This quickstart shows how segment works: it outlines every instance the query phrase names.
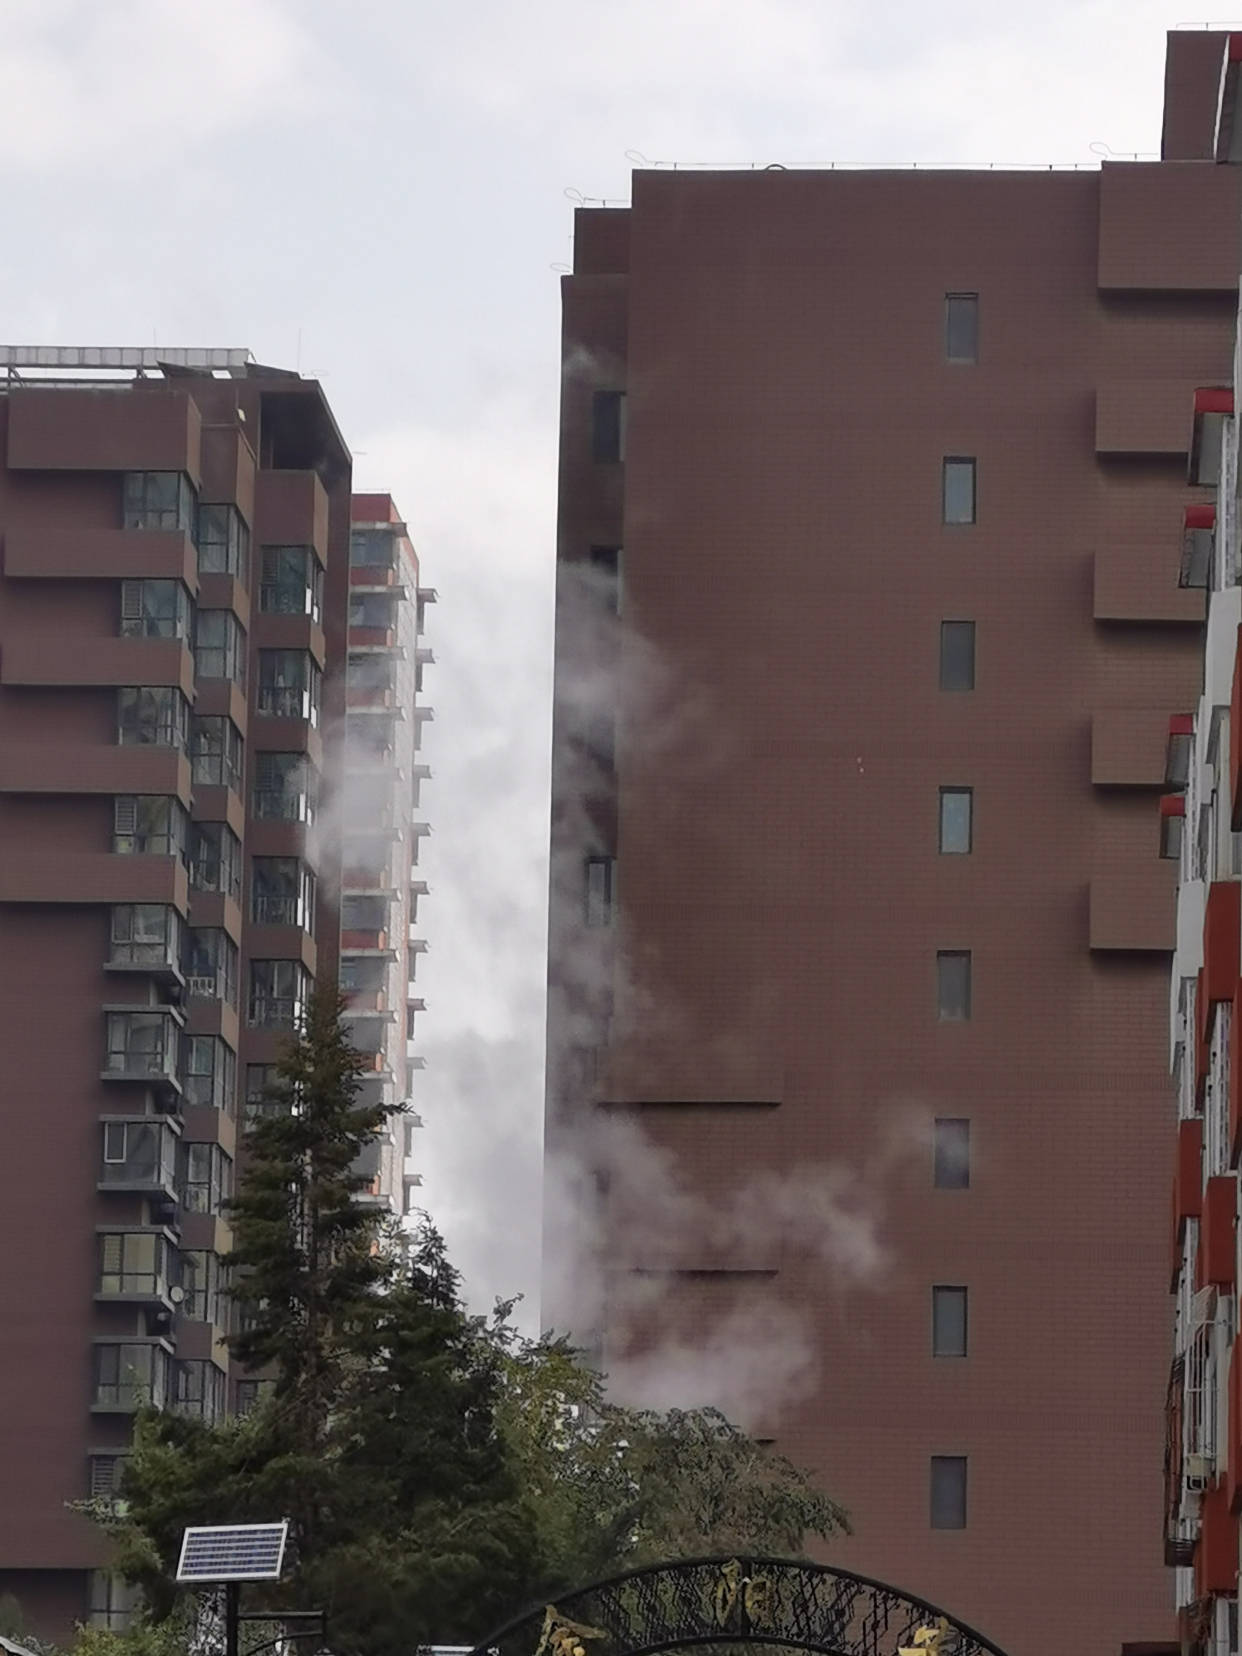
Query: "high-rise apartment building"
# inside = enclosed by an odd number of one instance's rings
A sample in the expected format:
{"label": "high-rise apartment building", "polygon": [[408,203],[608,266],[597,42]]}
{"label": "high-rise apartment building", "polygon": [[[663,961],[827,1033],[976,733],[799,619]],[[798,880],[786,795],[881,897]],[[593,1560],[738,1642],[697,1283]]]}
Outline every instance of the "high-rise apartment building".
{"label": "high-rise apartment building", "polygon": [[430,827],[419,817],[421,786],[430,772],[420,760],[422,727],[433,711],[420,700],[424,668],[435,659],[425,643],[425,612],[436,591],[420,585],[418,559],[406,527],[388,494],[357,494],[353,499],[350,550],[345,765],[341,827],[344,838],[341,919],[341,987],[350,999],[350,1036],[373,1064],[363,1088],[378,1101],[406,1105],[367,1163],[373,1197],[394,1214],[408,1212],[422,1177],[412,1165],[414,1131],[421,1123],[412,1099],[414,1075],[423,1062],[414,1049],[416,1015],[424,1007],[415,987],[416,964],[428,945],[417,933],[419,900],[428,888],[419,875],[419,848]]}
{"label": "high-rise apartment building", "polygon": [[[1170,1059],[1175,1104],[1170,1284],[1174,1297],[1174,1337],[1166,1406],[1164,1534],[1167,1564],[1174,1566],[1182,1648],[1223,1654],[1238,1649],[1239,1515],[1242,1511],[1242,1365],[1238,1337],[1239,1157],[1242,1152],[1242,1038],[1240,908],[1242,889],[1242,545],[1239,532],[1238,429],[1234,400],[1242,354],[1236,347],[1232,372],[1196,391],[1192,452],[1201,458],[1191,471],[1181,542],[1181,578],[1188,587],[1206,589],[1207,609],[1200,674],[1189,698],[1169,717],[1164,797],[1160,800],[1162,852],[1178,862],[1177,932],[1170,987]],[[1178,545],[1172,541],[1167,561],[1178,561]]]}
{"label": "high-rise apartment building", "polygon": [[318,384],[250,361],[249,353],[9,349],[0,397],[0,1095],[5,1127],[0,1169],[0,1465],[0,1594],[13,1593],[40,1632],[65,1635],[76,1618],[112,1623],[126,1610],[120,1586],[103,1571],[100,1534],[65,1503],[112,1490],[136,1408],[148,1402],[209,1418],[246,1406],[257,1381],[230,1372],[224,1345],[229,1228],[224,1214],[244,1109],[262,1105],[262,1087],[318,976],[336,974],[341,860],[333,823],[345,717],[351,460]]}
{"label": "high-rise apartment building", "polygon": [[1174,1623],[1157,1519],[1167,1362],[1165,1011],[1175,891],[1151,838],[1170,710],[1192,707],[1199,679],[1202,594],[1182,589],[1170,550],[1206,476],[1217,399],[1196,392],[1229,384],[1240,263],[1234,36],[1170,34],[1161,160],[1048,171],[639,171],[629,209],[578,211],[573,273],[565,278],[553,800],[545,1319],[591,1343],[622,1396],[719,1404],[819,1476],[857,1526],[833,1557],[944,1604],[1019,1654],[1046,1638],[1050,1605],[1069,1656],[1168,1638]]}

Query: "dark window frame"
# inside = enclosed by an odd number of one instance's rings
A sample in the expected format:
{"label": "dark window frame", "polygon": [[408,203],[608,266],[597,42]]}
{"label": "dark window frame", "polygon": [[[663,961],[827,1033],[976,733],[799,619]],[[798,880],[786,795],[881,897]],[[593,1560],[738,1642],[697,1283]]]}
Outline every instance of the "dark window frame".
{"label": "dark window frame", "polygon": [[[952,949],[936,951],[937,981],[937,1012],[939,1022],[969,1022],[973,1014],[973,954],[971,950]],[[959,966],[964,961],[964,974],[956,986],[948,974]],[[954,1005],[961,1010],[953,1010]]]}
{"label": "dark window frame", "polygon": [[968,1458],[963,1455],[932,1455],[929,1466],[929,1520],[931,1528],[945,1530],[964,1530],[968,1523]]}
{"label": "dark window frame", "polygon": [[[939,688],[943,692],[954,694],[970,693],[974,691],[976,678],[976,623],[972,620],[943,619],[940,624]],[[963,647],[968,643],[968,652]]]}
{"label": "dark window frame", "polygon": [[939,1359],[965,1359],[969,1353],[969,1293],[967,1285],[953,1284],[937,1284],[932,1286],[931,1320],[932,1324],[932,1356]]}
{"label": "dark window frame", "polygon": [[[950,527],[966,527],[976,525],[978,520],[978,472],[977,457],[966,455],[949,455],[942,458],[942,525]],[[967,471],[969,478],[969,516],[950,516],[950,477],[957,475],[959,471]]]}
{"label": "dark window frame", "polygon": [[[979,293],[961,290],[946,292],[944,306],[944,348],[946,362],[961,364],[976,364],[979,359]],[[967,343],[968,349],[955,348]]]}
{"label": "dark window frame", "polygon": [[971,1186],[971,1118],[947,1117],[933,1119],[933,1188],[949,1190],[968,1190]]}
{"label": "dark window frame", "polygon": [[[944,785],[939,788],[938,850],[940,855],[954,856],[959,855],[971,855],[973,851],[973,787],[964,787],[956,785]],[[952,836],[946,835],[946,807],[951,800],[966,800],[965,844],[948,843]]]}

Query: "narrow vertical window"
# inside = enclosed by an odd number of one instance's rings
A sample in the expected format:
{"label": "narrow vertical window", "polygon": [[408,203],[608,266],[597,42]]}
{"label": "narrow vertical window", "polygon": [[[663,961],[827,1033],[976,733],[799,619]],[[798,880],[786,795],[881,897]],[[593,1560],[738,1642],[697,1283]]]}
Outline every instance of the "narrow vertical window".
{"label": "narrow vertical window", "polygon": [[615,858],[599,856],[587,858],[585,868],[585,918],[587,926],[602,927],[611,925],[613,915]]}
{"label": "narrow vertical window", "polygon": [[945,351],[948,362],[973,363],[978,360],[978,293],[959,292],[945,294]]}
{"label": "narrow vertical window", "polygon": [[933,1529],[965,1529],[967,1520],[967,1459],[963,1456],[932,1456],[930,1460],[930,1524]]}
{"label": "narrow vertical window", "polygon": [[592,455],[594,460],[601,462],[619,462],[625,460],[626,393],[617,389],[594,392],[592,406]]}
{"label": "narrow vertical window", "polygon": [[936,1189],[968,1189],[970,1185],[970,1121],[966,1118],[937,1118],[934,1123],[933,1136],[933,1182]]}
{"label": "narrow vertical window", "polygon": [[976,460],[972,457],[945,457],[942,464],[942,521],[949,525],[970,525],[976,522]]}
{"label": "narrow vertical window", "polygon": [[968,788],[942,787],[939,792],[939,850],[941,854],[969,854],[972,850],[973,816],[973,790]]}
{"label": "narrow vertical window", "polygon": [[594,545],[590,548],[590,565],[598,573],[600,597],[606,609],[615,614],[620,614],[621,547]]}
{"label": "narrow vertical window", "polygon": [[964,1021],[970,1019],[972,991],[971,953],[967,951],[938,951],[936,959],[937,974],[938,1016],[941,1021]]}
{"label": "narrow vertical window", "polygon": [[934,1357],[963,1358],[967,1355],[967,1289],[963,1286],[938,1285],[932,1288],[932,1349]]}
{"label": "narrow vertical window", "polygon": [[960,692],[974,691],[975,686],[975,625],[973,621],[947,620],[941,622],[940,637],[940,664],[939,683],[941,691]]}

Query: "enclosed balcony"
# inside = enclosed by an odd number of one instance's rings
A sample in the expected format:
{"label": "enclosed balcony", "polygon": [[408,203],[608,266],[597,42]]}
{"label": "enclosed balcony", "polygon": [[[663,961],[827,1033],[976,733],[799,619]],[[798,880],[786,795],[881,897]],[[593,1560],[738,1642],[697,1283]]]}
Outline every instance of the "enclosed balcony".
{"label": "enclosed balcony", "polygon": [[97,1300],[156,1305],[171,1310],[173,1305],[171,1291],[177,1284],[178,1255],[170,1237],[162,1231],[148,1228],[97,1232],[97,1266],[95,1296]]}
{"label": "enclosed balcony", "polygon": [[180,1095],[179,1060],[182,1019],[172,1008],[115,1007],[105,1007],[106,1027],[104,1062],[100,1073],[105,1080],[155,1083]]}
{"label": "enclosed balcony", "polygon": [[172,1200],[176,1195],[178,1186],[177,1163],[179,1134],[167,1117],[107,1119],[102,1122],[102,1156],[97,1187],[102,1190],[161,1194]]}
{"label": "enclosed balcony", "polygon": [[147,975],[165,987],[185,984],[182,969],[185,933],[184,920],[172,905],[146,904],[114,905],[110,912],[110,952],[104,968],[112,973],[133,973]]}
{"label": "enclosed balcony", "polygon": [[165,1408],[169,1397],[172,1354],[171,1343],[159,1338],[126,1341],[102,1340],[95,1345],[93,1355],[92,1392],[91,1412],[132,1414],[145,1407]]}

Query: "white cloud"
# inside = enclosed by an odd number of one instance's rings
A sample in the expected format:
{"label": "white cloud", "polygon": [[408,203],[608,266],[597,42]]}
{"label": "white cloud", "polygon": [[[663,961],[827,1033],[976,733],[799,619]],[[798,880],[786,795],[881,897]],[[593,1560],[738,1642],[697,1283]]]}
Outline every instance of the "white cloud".
{"label": "white cloud", "polygon": [[310,99],[312,84],[324,71],[307,35],[275,0],[44,0],[8,0],[0,33],[0,162],[18,169],[59,168],[125,157],[129,164],[156,171],[188,148],[259,117],[285,113]]}

